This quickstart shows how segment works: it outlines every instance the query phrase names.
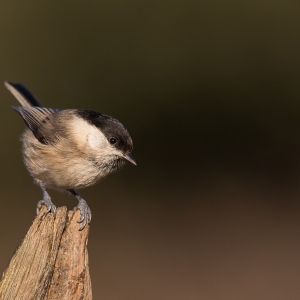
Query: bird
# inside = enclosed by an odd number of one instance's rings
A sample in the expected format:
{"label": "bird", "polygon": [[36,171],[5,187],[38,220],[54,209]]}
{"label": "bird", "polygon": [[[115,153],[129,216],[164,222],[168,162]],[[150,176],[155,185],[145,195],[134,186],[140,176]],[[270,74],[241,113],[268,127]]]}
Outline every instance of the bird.
{"label": "bird", "polygon": [[91,110],[77,109],[61,109],[45,108],[29,89],[22,84],[5,81],[4,85],[15,97],[22,106],[11,106],[23,119],[27,127],[21,138],[23,159],[26,167],[36,184],[42,189],[43,199],[37,202],[37,215],[43,204],[47,207],[47,212],[52,212],[55,217],[56,209],[47,190],[49,188],[70,193],[78,199],[78,205],[74,207],[74,211],[80,210],[80,218],[77,222],[82,224],[79,230],[83,230],[87,223],[91,222],[92,214],[87,202],[78,194],[77,190],[94,185],[110,174],[118,170],[127,162],[137,165],[132,153],[133,149],[132,139],[126,128],[116,119],[108,115]]}

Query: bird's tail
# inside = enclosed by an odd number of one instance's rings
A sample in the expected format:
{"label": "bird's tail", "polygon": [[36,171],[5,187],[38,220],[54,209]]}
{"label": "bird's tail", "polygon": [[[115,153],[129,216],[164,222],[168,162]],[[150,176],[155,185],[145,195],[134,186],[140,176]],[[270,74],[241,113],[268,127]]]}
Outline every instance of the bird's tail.
{"label": "bird's tail", "polygon": [[42,105],[32,93],[26,87],[22,85],[17,83],[13,83],[6,81],[5,80],[4,84],[7,89],[13,94],[22,106],[27,107],[35,106],[36,107],[43,107]]}

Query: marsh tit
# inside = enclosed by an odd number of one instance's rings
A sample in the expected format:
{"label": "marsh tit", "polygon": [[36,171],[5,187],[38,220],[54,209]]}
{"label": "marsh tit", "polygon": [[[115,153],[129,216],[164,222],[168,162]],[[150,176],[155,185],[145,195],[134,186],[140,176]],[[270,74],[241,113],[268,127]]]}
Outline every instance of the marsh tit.
{"label": "marsh tit", "polygon": [[18,107],[11,107],[20,114],[28,127],[22,137],[24,162],[30,174],[43,191],[43,199],[37,203],[37,214],[42,205],[46,205],[48,212],[56,213],[56,208],[45,188],[52,188],[67,191],[74,195],[80,203],[73,210],[80,210],[81,216],[78,222],[82,223],[81,230],[91,221],[92,213],[86,201],[75,191],[95,184],[112,172],[116,171],[127,162],[137,165],[132,155],[133,145],[131,137],[123,125],[113,117],[90,110],[72,109],[61,110],[48,108],[44,108],[34,95],[23,85],[9,82],[4,82],[5,86],[17,99],[22,106]]}

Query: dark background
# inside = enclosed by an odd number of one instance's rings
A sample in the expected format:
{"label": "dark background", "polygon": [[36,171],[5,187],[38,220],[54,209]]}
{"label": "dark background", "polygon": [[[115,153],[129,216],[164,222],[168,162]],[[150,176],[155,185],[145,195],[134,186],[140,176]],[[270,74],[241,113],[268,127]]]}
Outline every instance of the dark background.
{"label": "dark background", "polygon": [[[110,300],[154,299],[265,300],[299,299],[300,284],[300,3],[296,0],[269,0],[223,1],[219,0],[153,1],[116,0],[92,1],[5,1],[0,2],[0,81],[9,80],[27,85],[46,106],[56,108],[89,108],[112,115],[125,124],[133,138],[138,167],[128,166],[121,172],[110,177],[97,186],[81,191],[94,213],[89,240],[90,263],[94,298]],[[22,164],[20,136],[25,126],[21,119],[9,106],[18,104],[2,85],[0,89],[1,131],[1,165],[0,270],[4,270],[13,252],[33,220],[37,201],[43,196],[35,185]],[[67,205],[71,210],[76,204],[76,199],[50,190],[54,204],[58,206]]]}

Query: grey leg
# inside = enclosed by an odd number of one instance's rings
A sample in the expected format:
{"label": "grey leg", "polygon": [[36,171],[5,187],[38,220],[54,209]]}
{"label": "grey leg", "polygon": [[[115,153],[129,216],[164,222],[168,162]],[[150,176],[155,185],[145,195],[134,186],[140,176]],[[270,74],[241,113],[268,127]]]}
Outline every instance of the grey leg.
{"label": "grey leg", "polygon": [[37,214],[39,213],[39,209],[40,211],[42,205],[46,205],[47,209],[47,213],[51,211],[55,216],[56,212],[56,206],[51,202],[51,198],[49,194],[47,193],[46,189],[42,183],[40,182],[38,182],[39,185],[42,190],[43,194],[43,200],[40,200],[37,204]]}
{"label": "grey leg", "polygon": [[81,215],[81,217],[79,221],[76,222],[81,223],[82,223],[82,227],[78,230],[82,230],[85,228],[86,224],[91,222],[92,215],[89,206],[88,206],[86,201],[82,198],[80,196],[75,190],[69,190],[78,200],[79,201],[78,206],[74,207],[74,211],[77,211],[79,208]]}

